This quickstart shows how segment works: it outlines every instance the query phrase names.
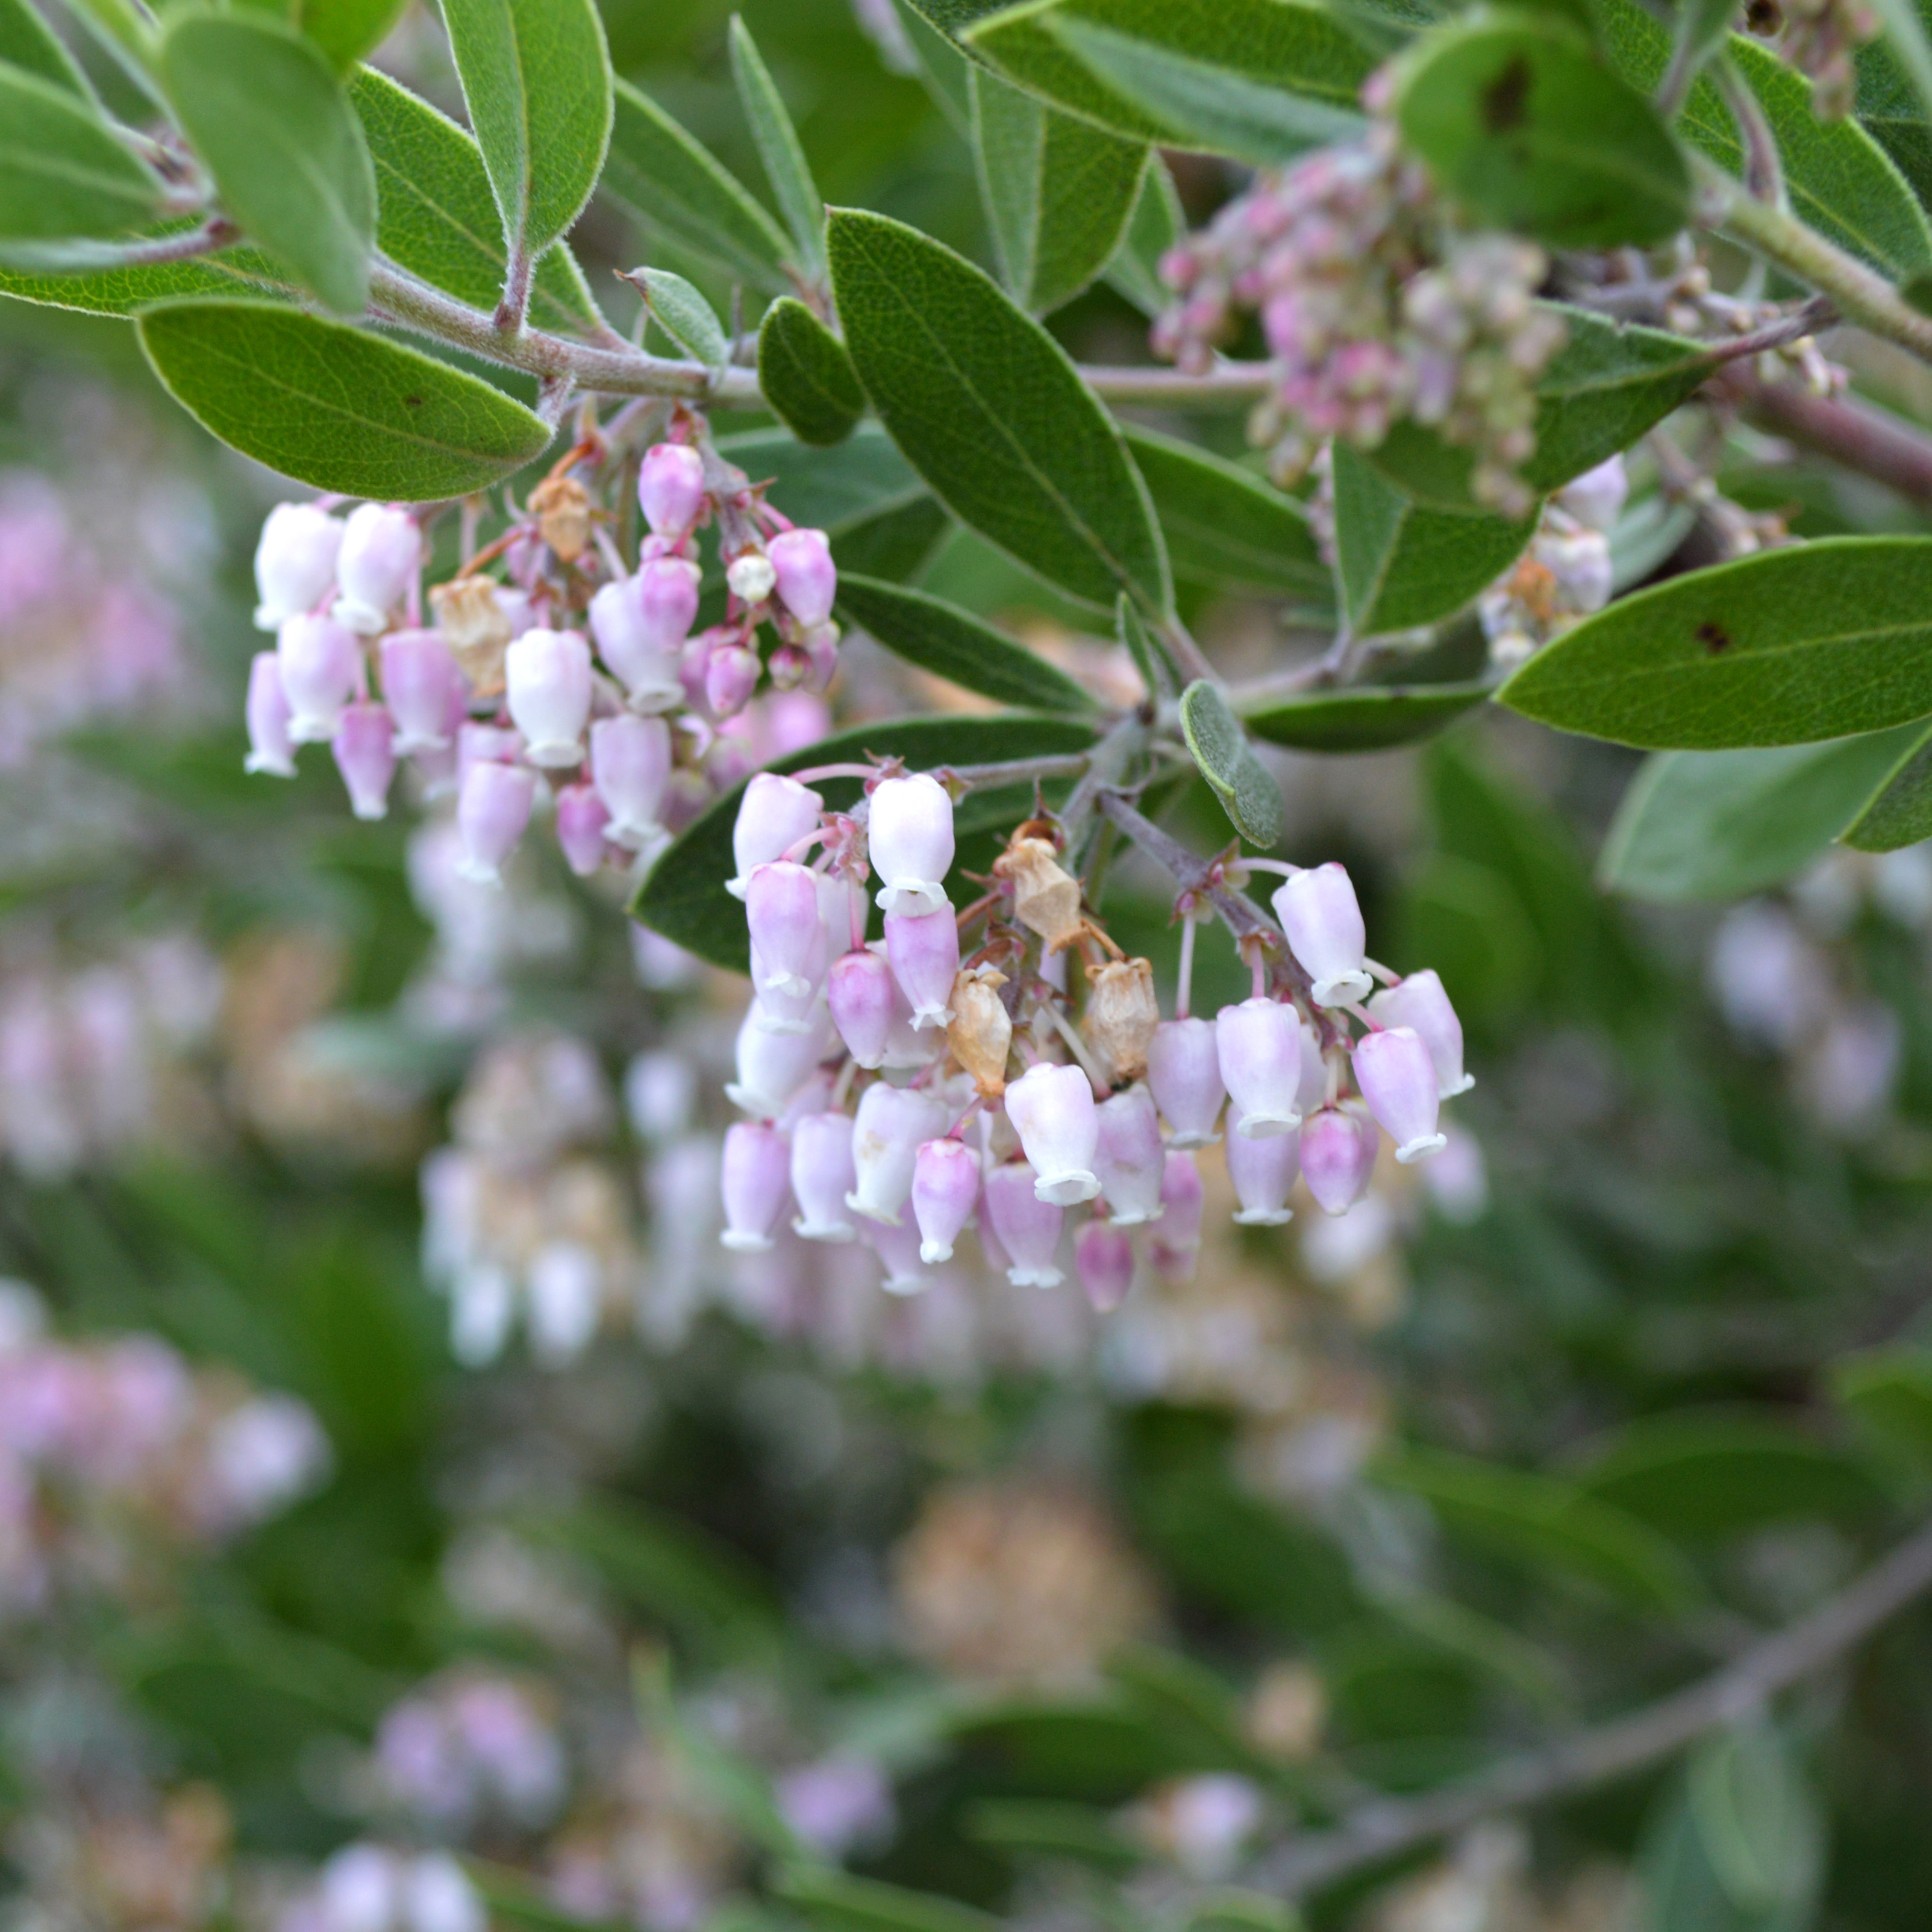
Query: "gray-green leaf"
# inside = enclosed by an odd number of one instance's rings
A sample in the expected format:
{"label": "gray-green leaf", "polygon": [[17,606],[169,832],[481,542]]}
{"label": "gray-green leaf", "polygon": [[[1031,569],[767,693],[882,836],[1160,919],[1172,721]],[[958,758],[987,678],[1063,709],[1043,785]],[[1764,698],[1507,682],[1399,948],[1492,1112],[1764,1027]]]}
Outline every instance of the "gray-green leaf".
{"label": "gray-green leaf", "polygon": [[1166,160],[1156,152],[1152,153],[1120,246],[1106,272],[1106,279],[1115,291],[1150,317],[1156,316],[1168,305],[1172,296],[1160,278],[1160,260],[1186,230],[1186,219]]}
{"label": "gray-green leaf", "polygon": [[811,274],[823,273],[824,208],[790,116],[742,20],[734,14],[730,22],[730,48],[732,70],[740,99],[781,212],[797,246],[800,265]]}
{"label": "gray-green leaf", "polygon": [[1382,751],[1432,736],[1487,700],[1495,688],[1486,682],[1472,681],[1435,685],[1352,687],[1334,690],[1315,690],[1296,696],[1242,706],[1239,716],[1251,734],[1272,742],[1316,753],[1342,754]]}
{"label": "gray-green leaf", "polygon": [[729,358],[730,348],[722,325],[704,295],[686,279],[668,271],[645,267],[634,272],[630,278],[640,286],[651,319],[695,360],[713,371],[722,370]]}
{"label": "gray-green leaf", "polygon": [[373,168],[359,123],[326,57],[310,44],[256,17],[187,14],[176,16],[161,40],[159,69],[172,108],[216,183],[224,206],[251,238],[286,262],[328,307],[343,314],[359,314],[366,305],[377,200]]}
{"label": "gray-green leaf", "polygon": [[220,301],[177,302],[148,310],[138,319],[140,342],[157,374],[176,398],[220,440],[284,473],[320,489],[385,500],[433,500],[466,494],[501,480],[542,452],[552,433],[532,412],[484,381],[376,335],[286,307]]}
{"label": "gray-green leaf", "polygon": [[1932,726],[1904,728],[1908,742],[1903,754],[1850,824],[1840,835],[1840,842],[1854,849],[1880,854],[1912,845],[1932,836]]}
{"label": "gray-green leaf", "polygon": [[829,220],[829,256],[847,346],[874,407],[908,460],[960,520],[1072,597],[1108,609],[1123,587],[1151,610],[1165,613],[1171,601],[1167,558],[1144,486],[1118,429],[1054,338],[1013,305],[983,272],[937,242],[882,215],[836,209]]}
{"label": "gray-green leaf", "polygon": [[767,406],[801,442],[818,448],[836,445],[851,433],[865,411],[866,396],[844,346],[806,304],[795,298],[785,296],[767,309],[759,331],[758,367],[760,391]]}
{"label": "gray-green leaf", "polygon": [[65,86],[17,68],[0,68],[0,238],[37,242],[68,237],[112,236],[149,219],[160,199],[160,184],[152,173],[115,136],[88,100]]}
{"label": "gray-green leaf", "polygon": [[0,0],[0,62],[46,81],[91,105],[95,99],[91,86],[66,47],[29,0]]}
{"label": "gray-green leaf", "polygon": [[293,24],[322,50],[339,73],[347,74],[386,38],[402,12],[405,0],[296,0]]}
{"label": "gray-green leaf", "polygon": [[1264,850],[1272,848],[1282,835],[1283,812],[1279,787],[1260,761],[1218,688],[1205,680],[1197,680],[1181,694],[1180,722],[1190,752],[1238,832],[1250,842]]}

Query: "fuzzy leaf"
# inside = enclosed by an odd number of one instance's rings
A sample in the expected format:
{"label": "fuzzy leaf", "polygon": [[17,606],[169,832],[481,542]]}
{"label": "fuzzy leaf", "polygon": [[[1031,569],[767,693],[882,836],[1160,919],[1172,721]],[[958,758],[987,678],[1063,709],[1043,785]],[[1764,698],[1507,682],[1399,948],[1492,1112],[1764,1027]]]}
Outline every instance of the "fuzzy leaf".
{"label": "fuzzy leaf", "polygon": [[778,204],[797,247],[800,264],[814,274],[823,273],[824,208],[788,111],[742,20],[734,14],[729,37],[732,70],[740,99]]}
{"label": "fuzzy leaf", "polygon": [[1434,735],[1486,700],[1495,688],[1486,682],[1472,682],[1408,686],[1363,686],[1316,692],[1241,709],[1240,719],[1254,736],[1300,750],[1331,754],[1375,752],[1411,743]]}
{"label": "fuzzy leaf", "polygon": [[1159,274],[1160,260],[1186,232],[1187,224],[1169,169],[1160,153],[1152,153],[1120,246],[1106,272],[1106,279],[1114,290],[1151,319],[1166,308],[1172,298]]}
{"label": "fuzzy leaf", "polygon": [[542,453],[552,433],[531,411],[482,380],[382,338],[288,308],[230,302],[184,302],[148,310],[139,318],[139,337],[152,367],[172,394],[216,436],[257,460],[319,489],[383,500],[433,500],[468,494],[500,480]]}
{"label": "fuzzy leaf", "polygon": [[0,62],[46,82],[90,106],[94,102],[93,91],[77,63],[29,0],[0,0]]}
{"label": "fuzzy leaf", "polygon": [[836,209],[829,222],[829,257],[848,350],[874,409],[908,460],[959,519],[1073,598],[1106,608],[1124,587],[1150,609],[1165,611],[1171,598],[1166,557],[1144,486],[1116,427],[1054,339],[1015,307],[983,272],[939,243],[882,215]]}
{"label": "fuzzy leaf", "polygon": [[160,196],[159,180],[112,133],[89,100],[64,84],[18,68],[0,67],[0,243],[52,242],[66,238],[114,236],[150,220]]}
{"label": "fuzzy leaf", "polygon": [[1283,816],[1280,792],[1273,777],[1260,763],[1241,728],[1217,688],[1204,680],[1197,680],[1181,694],[1180,721],[1190,752],[1239,834],[1263,850],[1271,848],[1281,836]]}
{"label": "fuzzy leaf", "polygon": [[1177,672],[1165,646],[1154,637],[1132,601],[1123,593],[1116,604],[1116,633],[1132,660],[1148,694],[1164,701],[1172,699],[1180,687]]}
{"label": "fuzzy leaf", "polygon": [[[286,268],[256,248],[242,244],[217,254],[178,262],[130,268],[16,270],[0,266],[0,296],[92,314],[126,316],[155,303],[180,298],[245,299],[255,302],[292,298],[296,294]],[[192,223],[178,220],[138,232],[154,236],[176,231]]]}
{"label": "fuzzy leaf", "polygon": [[759,331],[758,367],[760,389],[768,406],[801,442],[818,448],[835,445],[850,435],[866,410],[866,397],[844,346],[802,302],[787,296],[772,304],[766,313]]}
{"label": "fuzzy leaf", "polygon": [[346,75],[386,38],[402,13],[405,0],[296,0],[294,25],[328,57],[338,72]]}
{"label": "fuzzy leaf", "polygon": [[710,370],[720,370],[729,359],[730,349],[724,331],[708,301],[688,280],[668,271],[646,267],[635,271],[632,278],[640,284],[651,320],[694,359]]}
{"label": "fuzzy leaf", "polygon": [[1912,736],[1916,726],[1904,728],[1906,748],[1854,820],[1839,835],[1841,842],[1852,848],[1875,854],[1901,849],[1932,836],[1932,726]]}

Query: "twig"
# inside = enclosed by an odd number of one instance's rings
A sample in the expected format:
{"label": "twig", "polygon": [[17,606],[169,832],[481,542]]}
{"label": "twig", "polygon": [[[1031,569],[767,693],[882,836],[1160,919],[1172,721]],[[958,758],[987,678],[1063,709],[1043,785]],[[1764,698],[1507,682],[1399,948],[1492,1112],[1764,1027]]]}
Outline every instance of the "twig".
{"label": "twig", "polygon": [[513,338],[522,333],[526,321],[533,276],[533,261],[526,240],[520,236],[509,256],[502,294],[492,320],[499,334]]}
{"label": "twig", "polygon": [[4,251],[8,266],[52,272],[105,272],[190,260],[227,248],[241,238],[242,230],[226,218],[217,216],[196,227],[158,237],[123,243],[83,238],[45,242],[20,242],[9,244]]}
{"label": "twig", "polygon": [[1077,777],[1087,770],[1094,754],[1089,752],[977,764],[941,766],[934,772],[942,782],[950,778],[976,789],[1068,776]]}
{"label": "twig", "polygon": [[1770,208],[1783,210],[1785,200],[1782,159],[1777,140],[1755,93],[1744,79],[1727,51],[1721,50],[1711,66],[1719,91],[1738,130],[1744,151],[1744,182],[1750,194]]}
{"label": "twig", "polygon": [[1800,382],[1766,382],[1748,370],[1732,368],[1716,385],[1718,393],[1778,431],[1846,466],[1884,484],[1923,506],[1932,506],[1932,441],[1901,421],[1857,400],[1819,397]]}
{"label": "twig", "polygon": [[1710,345],[1709,356],[1713,363],[1724,364],[1781,348],[1829,327],[1837,320],[1837,310],[1829,296],[1814,296],[1790,314],[1773,320],[1754,330]]}
{"label": "twig", "polygon": [[1081,365],[1081,373],[1088,385],[1105,399],[1116,402],[1179,405],[1241,404],[1266,394],[1277,379],[1271,363],[1250,360],[1221,362],[1205,374],[1193,374],[1163,366]]}
{"label": "twig", "polygon": [[1248,1883],[1298,1898],[1352,1873],[1454,1833],[1488,1816],[1565,1797],[1620,1778],[1671,1756],[1708,1731],[1746,1717],[1773,1696],[1827,1666],[1932,1586],[1932,1523],[1928,1523],[1844,1590],[1786,1630],[1762,1640],[1727,1666],[1627,1717],[1514,1756],[1466,1780],[1412,1799],[1376,1798],[1347,1815],[1335,1828],[1291,1840],[1251,1868]]}
{"label": "twig", "polygon": [[1088,756],[1086,770],[1057,815],[1070,847],[1077,843],[1085,820],[1095,809],[1101,788],[1118,784],[1130,761],[1145,746],[1153,722],[1153,706],[1146,704],[1114,724]]}
{"label": "twig", "polygon": [[1114,823],[1133,843],[1162,866],[1184,890],[1205,897],[1238,938],[1260,938],[1291,960],[1280,930],[1256,903],[1245,895],[1215,880],[1214,862],[1202,859],[1150,821],[1118,794],[1102,790],[1096,800],[1096,808]]}

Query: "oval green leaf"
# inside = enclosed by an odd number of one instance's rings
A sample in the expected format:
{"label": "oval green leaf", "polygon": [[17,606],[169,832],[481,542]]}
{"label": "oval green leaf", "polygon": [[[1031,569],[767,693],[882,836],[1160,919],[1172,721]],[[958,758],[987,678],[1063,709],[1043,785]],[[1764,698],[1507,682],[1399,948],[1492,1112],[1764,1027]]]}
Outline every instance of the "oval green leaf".
{"label": "oval green leaf", "polygon": [[866,396],[844,346],[806,304],[794,297],[784,297],[767,309],[759,331],[758,368],[760,392],[766,404],[800,442],[816,447],[835,446],[851,434],[866,410]]}
{"label": "oval green leaf", "polygon": [[1180,705],[1180,722],[1189,751],[1238,832],[1250,842],[1264,850],[1271,848],[1282,836],[1283,811],[1280,788],[1256,756],[1242,728],[1216,686],[1198,679],[1183,692]]}
{"label": "oval green leaf", "polygon": [[1250,733],[1270,742],[1314,752],[1340,754],[1382,751],[1432,737],[1486,700],[1495,688],[1486,682],[1468,682],[1432,686],[1356,687],[1338,691],[1317,692],[1286,700],[1242,708],[1239,716]]}
{"label": "oval green leaf", "polygon": [[67,86],[20,69],[0,67],[0,241],[50,242],[65,237],[113,236],[148,220],[160,200],[160,183],[112,132],[90,104]]}
{"label": "oval green leaf", "polygon": [[730,64],[739,98],[782,214],[796,245],[798,262],[811,275],[823,274],[824,208],[789,113],[741,16],[733,15],[729,34]]}
{"label": "oval green leaf", "polygon": [[874,408],[908,460],[958,519],[1074,598],[1107,609],[1124,588],[1150,610],[1166,611],[1171,596],[1166,555],[1144,488],[1118,428],[1051,335],[1013,305],[984,272],[937,242],[883,215],[839,209],[829,220],[829,256],[848,349]]}
{"label": "oval green leaf", "polygon": [[1148,317],[1157,316],[1167,306],[1172,296],[1160,278],[1160,263],[1187,229],[1186,218],[1167,164],[1158,152],[1150,152],[1139,193],[1119,248],[1105,273],[1108,284]]}
{"label": "oval green leaf", "polygon": [[[286,268],[257,248],[244,244],[215,254],[178,262],[91,270],[0,268],[0,296],[92,314],[126,316],[157,302],[183,298],[236,298],[256,301],[291,298],[296,292]],[[140,231],[158,237],[194,224],[179,220]]]}
{"label": "oval green leaf", "polygon": [[359,314],[366,305],[376,199],[373,168],[359,124],[326,58],[309,43],[257,17],[189,14],[176,16],[161,41],[159,69],[172,106],[215,182],[225,208],[253,238],[284,261],[331,308],[342,314]]}
{"label": "oval green leaf", "polygon": [[177,400],[218,438],[275,470],[320,489],[381,500],[434,500],[466,494],[501,480],[542,452],[553,434],[534,413],[482,380],[384,338],[289,308],[230,302],[184,302],[148,310],[138,319],[140,342],[156,373]]}
{"label": "oval green leaf", "polygon": [[1932,1350],[1916,1344],[1903,1343],[1845,1355],[1832,1365],[1830,1379],[1834,1398],[1868,1436],[1924,1464],[1932,1466]]}
{"label": "oval green leaf", "polygon": [[636,271],[630,278],[640,286],[652,320],[692,357],[710,370],[721,370],[729,358],[729,346],[723,327],[707,300],[688,279],[668,271],[645,267]]}
{"label": "oval green leaf", "polygon": [[68,93],[85,104],[92,106],[95,98],[90,84],[66,47],[29,0],[0,0],[0,63],[35,76]]}
{"label": "oval green leaf", "polygon": [[1922,730],[1908,727],[1901,736],[1906,748],[1857,815],[1840,835],[1841,842],[1854,849],[1877,854],[1900,849],[1932,837],[1932,726]]}
{"label": "oval green leaf", "polygon": [[305,37],[318,46],[338,71],[346,75],[383,41],[402,14],[406,0],[297,0],[295,22]]}

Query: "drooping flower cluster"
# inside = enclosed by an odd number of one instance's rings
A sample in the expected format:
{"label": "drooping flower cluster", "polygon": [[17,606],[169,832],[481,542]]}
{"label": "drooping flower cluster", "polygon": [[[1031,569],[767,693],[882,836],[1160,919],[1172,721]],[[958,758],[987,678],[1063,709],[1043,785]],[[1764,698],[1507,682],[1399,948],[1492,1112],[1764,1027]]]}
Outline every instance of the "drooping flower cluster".
{"label": "drooping flower cluster", "polygon": [[[466,875],[494,883],[541,802],[550,809],[565,859],[583,877],[654,855],[671,830],[752,762],[725,727],[768,677],[773,689],[822,688],[837,664],[835,568],[824,532],[794,526],[713,447],[695,419],[681,414],[638,462],[636,500],[647,530],[630,565],[576,470],[622,476],[620,453],[592,425],[497,539],[428,593],[434,624],[422,622],[426,530],[407,507],[366,502],[340,518],[324,502],[280,504],[268,516],[256,556],[259,626],[277,632],[277,646],[254,658],[247,705],[251,771],[292,776],[302,744],[328,742],[358,817],[383,817],[400,759],[414,766],[428,796],[453,793]],[[715,524],[726,596],[722,620],[694,635],[703,580],[696,536]],[[507,580],[499,583],[485,568],[500,557]],[[769,625],[775,640],[761,657],[759,633]]]}
{"label": "drooping flower cluster", "polygon": [[1536,246],[1508,236],[1462,232],[1452,224],[1421,166],[1402,154],[1393,125],[1376,119],[1361,141],[1318,150],[1284,171],[1265,172],[1219,212],[1209,227],[1169,251],[1161,272],[1178,299],[1156,324],[1154,347],[1191,371],[1205,372],[1240,312],[1258,312],[1276,374],[1276,386],[1250,421],[1251,440],[1269,447],[1272,470],[1283,482],[1299,478],[1329,437],[1372,449],[1405,419],[1431,426],[1476,456],[1472,486],[1480,500],[1513,515],[1525,512],[1532,497],[1516,472],[1534,451],[1535,381],[1564,340],[1562,322],[1532,301],[1548,266]]}
{"label": "drooping flower cluster", "polygon": [[[1385,1130],[1405,1164],[1440,1149],[1439,1102],[1466,1088],[1460,1023],[1434,972],[1399,977],[1365,958],[1366,932],[1352,882],[1340,865],[1292,868],[1273,897],[1280,931],[1258,927],[1244,942],[1255,991],[1209,1020],[1188,1014],[1193,926],[1189,925],[1175,1018],[1162,1020],[1149,961],[1124,957],[1085,908],[1082,883],[1060,864],[1053,821],[1034,819],[1017,828],[977,902],[956,913],[944,886],[955,856],[952,796],[935,774],[842,766],[751,781],[736,822],[733,889],[746,903],[754,998],[740,1033],[732,1100],[746,1117],[726,1134],[721,1178],[728,1248],[767,1250],[786,1220],[803,1240],[872,1245],[895,1293],[917,1293],[976,1216],[982,1247],[1016,1285],[1057,1285],[1069,1209],[1100,1202],[1072,1236],[1076,1270],[1096,1309],[1118,1306],[1137,1266],[1131,1229],[1146,1228],[1154,1265],[1185,1275],[1198,1246],[1203,1190],[1192,1150],[1213,1142],[1227,1107],[1226,1156],[1244,1225],[1280,1225],[1298,1176],[1327,1213],[1342,1214],[1366,1190]],[[859,776],[867,794],[850,812],[829,812],[808,780]],[[867,942],[867,885],[875,874],[884,936]],[[1077,953],[1086,984],[1076,1003],[1067,968]]]}

